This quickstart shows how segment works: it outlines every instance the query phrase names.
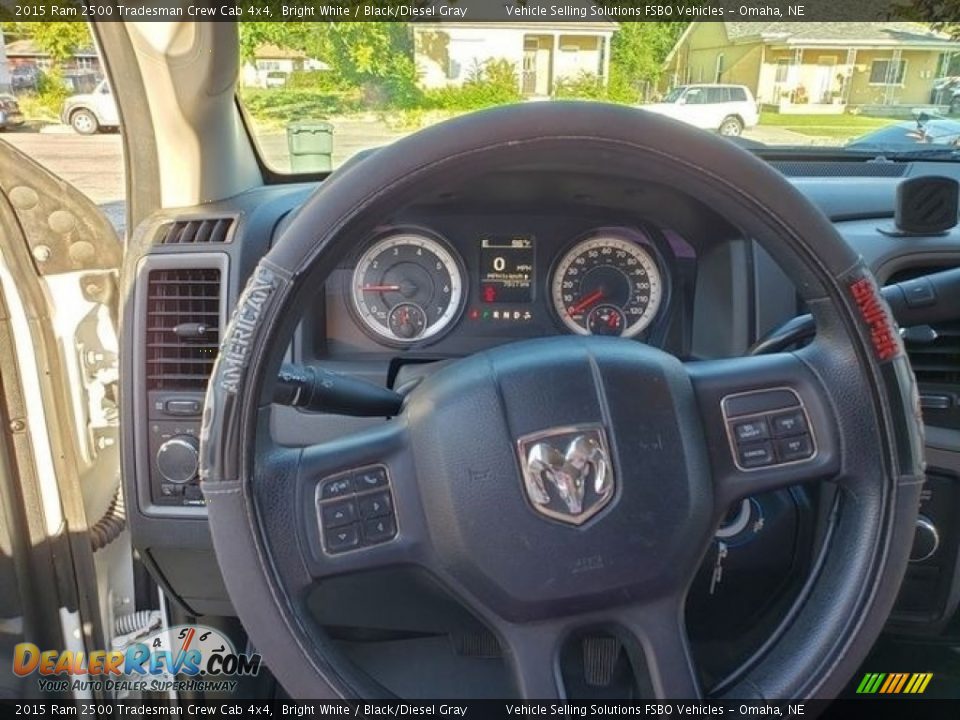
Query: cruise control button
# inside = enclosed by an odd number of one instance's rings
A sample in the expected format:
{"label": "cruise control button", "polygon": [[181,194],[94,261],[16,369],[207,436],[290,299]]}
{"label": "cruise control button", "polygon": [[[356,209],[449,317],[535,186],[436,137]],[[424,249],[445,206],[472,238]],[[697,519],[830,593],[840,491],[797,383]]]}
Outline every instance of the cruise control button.
{"label": "cruise control button", "polygon": [[799,411],[793,411],[774,415],[771,420],[774,436],[781,437],[799,434],[807,431],[807,425],[803,413]]}
{"label": "cruise control button", "polygon": [[338,527],[352,523],[357,519],[356,504],[351,500],[345,500],[321,506],[321,514],[323,523],[325,527],[330,528]]}
{"label": "cruise control button", "polygon": [[781,461],[786,462],[799,460],[809,458],[813,453],[812,443],[809,435],[804,434],[798,436],[777,440],[777,453]]}
{"label": "cruise control button", "polygon": [[765,439],[769,437],[769,429],[766,420],[762,419],[741,422],[734,424],[734,436],[738,442],[746,442]]}
{"label": "cruise control button", "polygon": [[394,537],[396,533],[396,525],[393,517],[384,517],[367,520],[364,524],[363,530],[364,538],[367,544],[377,543],[386,541]]}
{"label": "cruise control button", "polygon": [[327,552],[333,554],[346,551],[359,546],[360,542],[360,536],[359,527],[356,523],[342,527],[329,529],[324,534],[326,548]]}
{"label": "cruise control button", "polygon": [[353,492],[353,485],[350,477],[344,477],[337,479],[329,480],[324,482],[321,489],[321,499],[325,500],[329,499],[333,499],[349,495]]}
{"label": "cruise control button", "polygon": [[771,443],[767,441],[748,443],[738,446],[737,451],[739,464],[745,468],[754,468],[772,464],[774,460],[773,449]]}
{"label": "cruise control button", "polygon": [[384,468],[378,467],[360,471],[353,478],[355,492],[361,492],[387,486],[387,474]]}
{"label": "cruise control button", "polygon": [[392,505],[390,495],[386,490],[382,492],[374,493],[358,498],[358,505],[360,517],[364,519],[379,517],[390,514],[392,510]]}

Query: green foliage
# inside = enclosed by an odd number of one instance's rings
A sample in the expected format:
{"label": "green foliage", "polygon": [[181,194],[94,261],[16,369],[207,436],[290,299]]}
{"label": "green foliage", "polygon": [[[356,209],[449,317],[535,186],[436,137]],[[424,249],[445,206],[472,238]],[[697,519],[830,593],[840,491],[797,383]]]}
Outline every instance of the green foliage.
{"label": "green foliage", "polygon": [[515,65],[504,58],[473,65],[468,72],[467,78],[461,86],[451,86],[429,90],[424,93],[424,107],[431,109],[464,111],[512,103],[521,100],[519,89],[519,79]]}
{"label": "green foliage", "polygon": [[337,76],[330,71],[295,71],[289,74],[285,87],[289,89],[311,90],[327,92],[336,91],[341,91],[345,89]]}
{"label": "green foliage", "polygon": [[4,34],[32,40],[40,50],[48,54],[55,63],[61,63],[71,57],[77,50],[91,48],[94,44],[87,23],[83,22],[3,22],[2,27]]}
{"label": "green foliage", "polygon": [[244,107],[258,124],[273,126],[283,126],[292,121],[312,119],[324,119],[330,116],[347,114],[358,111],[363,108],[362,95],[357,89],[325,92],[311,89],[300,89],[283,87],[266,89],[252,88],[243,88],[240,93]]}
{"label": "green foliage", "polygon": [[662,66],[667,56],[688,24],[684,22],[627,22],[619,24],[619,29],[613,36],[611,43],[611,85],[617,89],[618,94],[629,95],[631,87],[634,99],[641,96],[645,89],[658,81],[662,72]]}
{"label": "green foliage", "polygon": [[608,96],[607,88],[600,77],[594,73],[582,71],[574,78],[563,78],[555,82],[554,97],[560,99],[606,100]]}

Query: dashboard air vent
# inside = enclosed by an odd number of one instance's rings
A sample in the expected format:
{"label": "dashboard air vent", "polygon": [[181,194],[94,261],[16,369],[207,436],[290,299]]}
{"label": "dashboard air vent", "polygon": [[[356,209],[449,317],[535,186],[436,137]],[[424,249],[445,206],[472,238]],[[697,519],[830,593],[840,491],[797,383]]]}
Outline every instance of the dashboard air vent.
{"label": "dashboard air vent", "polygon": [[932,327],[910,328],[904,331],[905,344],[915,374],[919,383],[924,384],[955,385],[960,387],[960,322],[938,324]]}
{"label": "dashboard air vent", "polygon": [[231,217],[211,217],[186,220],[176,220],[162,226],[158,233],[157,242],[161,244],[198,244],[221,243],[229,242],[232,237],[231,232],[235,219]]}
{"label": "dashboard air vent", "polygon": [[220,307],[221,273],[219,269],[159,269],[149,271],[146,312],[146,377],[148,390],[205,390],[218,350],[220,331]]}

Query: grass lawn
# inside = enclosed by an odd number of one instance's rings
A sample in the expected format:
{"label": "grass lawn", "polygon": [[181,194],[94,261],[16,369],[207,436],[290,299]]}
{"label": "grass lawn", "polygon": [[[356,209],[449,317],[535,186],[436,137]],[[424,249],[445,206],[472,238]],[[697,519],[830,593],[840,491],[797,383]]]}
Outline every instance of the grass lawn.
{"label": "grass lawn", "polygon": [[871,117],[847,114],[840,115],[794,114],[783,114],[772,112],[761,112],[760,126],[773,126],[814,137],[825,137],[840,140],[847,140],[896,122],[902,121],[908,118],[891,118]]}

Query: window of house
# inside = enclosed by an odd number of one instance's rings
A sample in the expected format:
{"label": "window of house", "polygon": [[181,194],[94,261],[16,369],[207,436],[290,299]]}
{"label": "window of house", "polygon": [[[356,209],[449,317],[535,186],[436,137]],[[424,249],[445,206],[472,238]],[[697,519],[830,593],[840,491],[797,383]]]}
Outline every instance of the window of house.
{"label": "window of house", "polygon": [[721,82],[723,71],[724,73],[724,65],[725,57],[723,53],[719,53],[716,60],[715,74],[715,78],[714,82]]}
{"label": "window of house", "polygon": [[871,65],[869,83],[873,85],[902,85],[904,80],[905,75],[906,61],[902,60],[897,61],[891,60],[874,60]]}
{"label": "window of house", "polygon": [[775,83],[783,83],[787,82],[789,73],[790,61],[787,59],[778,59],[776,67]]}

